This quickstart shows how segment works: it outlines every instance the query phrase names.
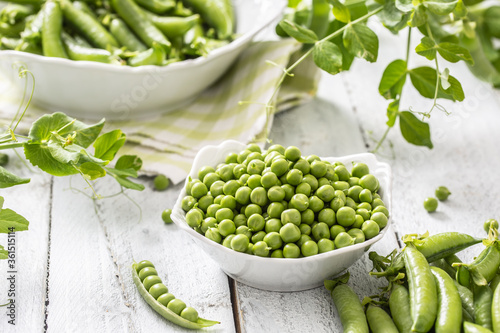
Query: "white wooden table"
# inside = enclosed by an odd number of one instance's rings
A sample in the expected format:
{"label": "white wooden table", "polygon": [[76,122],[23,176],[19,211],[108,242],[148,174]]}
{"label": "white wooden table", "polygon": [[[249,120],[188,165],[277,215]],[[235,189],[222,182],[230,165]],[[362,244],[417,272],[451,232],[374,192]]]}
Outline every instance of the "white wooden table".
{"label": "white wooden table", "polygon": [[[0,308],[0,332],[182,332],[187,331],[161,318],[143,301],[132,282],[130,266],[133,261],[148,259],[155,263],[161,277],[172,293],[197,309],[203,317],[221,321],[220,325],[205,330],[211,332],[341,332],[341,324],[328,292],[323,288],[291,293],[261,291],[231,280],[176,225],[164,225],[160,217],[161,211],[173,205],[182,186],[174,186],[163,192],[152,191],[152,179],[144,178],[140,180],[147,187],[144,192],[127,192],[143,208],[141,221],[138,208],[123,196],[93,202],[77,192],[70,190],[69,178],[56,178],[28,170],[16,159],[11,158],[25,176],[32,176],[31,184],[0,190],[5,199],[5,206],[23,215],[31,222],[29,231],[16,234],[15,293],[15,326],[8,324],[7,308]],[[393,169],[393,225],[382,241],[372,248],[385,255],[398,246],[398,239],[405,233],[441,232],[455,230],[483,237],[482,223],[489,218],[500,218],[500,94],[473,77],[462,64],[450,66],[452,74],[462,82],[466,95],[465,103],[446,104],[453,115],[446,116],[435,111],[430,122],[435,149],[431,150],[410,145],[403,140],[397,127],[387,137],[392,146],[386,145],[379,153],[380,158],[389,162]],[[271,137],[278,144],[299,146],[304,154],[335,156],[364,152],[374,148],[372,136],[379,138],[384,131],[386,101],[378,94],[377,87],[384,68],[392,59],[405,57],[404,39],[383,33],[378,64],[370,64],[358,59],[351,71],[334,77],[324,75],[321,82],[318,97],[309,103],[276,116]],[[376,293],[381,282],[366,275],[372,266],[366,255],[351,268],[351,284],[360,297]],[[428,215],[421,203],[440,185],[448,186],[452,193],[448,201],[440,204],[437,212]],[[421,98],[411,88],[405,95],[402,105],[421,109],[429,107],[430,102]],[[7,261],[0,261],[0,302],[6,301],[9,287]],[[117,191],[112,181],[100,181],[97,190],[103,195]],[[85,188],[84,184],[74,177],[72,187]],[[426,63],[414,55],[411,63]],[[0,244],[7,244],[6,235],[1,235]]]}

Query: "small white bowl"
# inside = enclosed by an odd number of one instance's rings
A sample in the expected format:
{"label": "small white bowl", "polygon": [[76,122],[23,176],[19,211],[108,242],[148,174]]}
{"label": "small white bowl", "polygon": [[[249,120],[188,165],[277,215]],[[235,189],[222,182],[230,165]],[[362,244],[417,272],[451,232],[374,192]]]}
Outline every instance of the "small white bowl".
{"label": "small white bowl", "polygon": [[172,64],[164,67],[152,66],[131,67],[125,66],[118,66],[86,61],[74,61],[58,58],[51,58],[18,51],[0,51],[0,70],[8,75],[15,84],[21,83],[11,65],[18,63],[25,64],[34,75],[36,80],[36,87],[33,102],[52,111],[61,111],[73,116],[86,119],[98,119],[102,118],[122,120],[171,111],[191,101],[202,91],[220,78],[257,34],[273,22],[277,20],[288,2],[284,0],[233,0],[236,24],[236,33],[239,37],[229,44],[213,51],[208,56]]}
{"label": "small white bowl", "polygon": [[[172,218],[175,224],[188,233],[201,248],[216,262],[227,275],[240,282],[256,288],[273,291],[297,291],[310,289],[322,285],[324,280],[333,276],[345,270],[358,260],[369,247],[383,238],[391,223],[392,218],[390,217],[387,225],[377,236],[362,243],[349,246],[309,257],[293,259],[281,258],[267,258],[236,252],[201,235],[189,227],[185,220],[185,213],[181,207],[181,202],[186,193],[183,188],[173,209]],[[379,193],[391,215],[391,181],[392,177],[390,165],[377,161],[375,155],[368,153],[338,157],[327,157],[322,159],[330,162],[341,161],[349,169],[351,162],[362,162],[368,165],[371,173],[377,177],[380,183]],[[207,146],[200,150],[195,159],[188,177],[197,178],[197,171],[204,166],[210,166],[214,167],[225,160],[225,156],[230,153],[238,153],[247,146],[239,142],[230,140],[224,142],[217,146]]]}

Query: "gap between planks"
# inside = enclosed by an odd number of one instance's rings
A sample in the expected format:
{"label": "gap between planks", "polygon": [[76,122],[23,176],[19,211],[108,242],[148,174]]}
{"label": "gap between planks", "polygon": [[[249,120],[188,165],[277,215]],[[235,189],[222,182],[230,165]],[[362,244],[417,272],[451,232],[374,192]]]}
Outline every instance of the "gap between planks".
{"label": "gap between planks", "polygon": [[46,272],[45,296],[44,307],[44,328],[43,326],[44,333],[46,333],[48,329],[48,325],[47,321],[49,312],[48,310],[49,300],[49,288],[50,266],[50,261],[51,239],[52,216],[53,204],[53,196],[54,176],[52,176],[50,180],[49,202],[50,202],[49,214],[48,233],[47,257]]}

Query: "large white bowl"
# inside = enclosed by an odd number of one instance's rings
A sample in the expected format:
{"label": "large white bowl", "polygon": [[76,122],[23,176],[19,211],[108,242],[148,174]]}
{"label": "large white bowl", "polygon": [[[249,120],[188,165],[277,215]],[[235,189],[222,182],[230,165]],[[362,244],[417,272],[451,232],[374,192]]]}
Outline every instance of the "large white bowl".
{"label": "large white bowl", "polygon": [[[274,291],[297,291],[310,289],[322,285],[323,281],[347,269],[367,251],[371,245],[382,239],[391,223],[391,216],[387,225],[377,236],[362,243],[305,258],[290,259],[284,258],[266,258],[237,252],[212,241],[190,228],[185,221],[185,213],[181,207],[181,202],[186,193],[183,188],[173,209],[172,216],[174,223],[189,234],[193,239],[221,268],[227,275],[240,282],[256,288]],[[368,153],[338,157],[327,157],[322,159],[330,162],[341,161],[349,169],[352,162],[364,162],[369,166],[370,172],[376,176],[380,183],[379,193],[391,214],[391,169],[388,164],[377,161],[375,155]],[[224,160],[228,153],[238,153],[244,149],[245,145],[236,141],[226,141],[217,146],[207,146],[200,150],[195,159],[188,177],[197,178],[197,171],[204,166],[210,166],[215,167]]]}
{"label": "large white bowl", "polygon": [[249,44],[256,34],[278,18],[286,6],[287,0],[233,0],[235,12],[237,38],[230,44],[213,51],[208,56],[172,64],[164,67],[146,66],[135,68],[124,66],[115,66],[95,62],[81,61],[45,57],[17,51],[0,51],[0,69],[11,77],[13,82],[20,83],[11,67],[15,63],[24,63],[36,78],[36,87],[33,102],[52,111],[62,111],[73,116],[89,119],[105,117],[109,119],[128,119],[173,110],[195,98],[199,93],[217,80],[231,65],[238,56]]}

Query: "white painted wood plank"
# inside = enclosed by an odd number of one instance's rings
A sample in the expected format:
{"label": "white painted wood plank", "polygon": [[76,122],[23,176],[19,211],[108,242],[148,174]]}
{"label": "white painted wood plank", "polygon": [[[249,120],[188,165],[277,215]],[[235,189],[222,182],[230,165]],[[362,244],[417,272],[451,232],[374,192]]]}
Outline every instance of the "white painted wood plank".
{"label": "white painted wood plank", "polygon": [[[210,332],[234,332],[235,330],[229,286],[227,277],[219,268],[201,249],[196,246],[189,236],[173,224],[165,225],[161,218],[161,211],[174,205],[182,185],[174,186],[162,192],[152,190],[153,184],[152,179],[144,182],[146,189],[142,192],[127,191],[128,195],[142,207],[142,220],[139,222],[139,211],[129,200],[122,196],[103,200],[98,202],[98,214],[118,272],[118,278],[122,287],[125,299],[130,307],[129,317],[135,332],[154,332],[158,331],[179,332],[189,331],[166,321],[149,307],[141,297],[132,281],[130,267],[133,261],[149,260],[154,263],[160,276],[171,293],[199,311],[200,316],[207,319],[218,320],[221,324],[203,330]],[[110,185],[116,189],[109,181],[99,187],[102,193],[110,192]]]}
{"label": "white painted wood plank", "polygon": [[[358,124],[354,115],[347,91],[345,90],[340,76],[333,77],[324,75],[320,87],[318,98],[305,105],[285,112],[276,116],[271,133],[272,141],[286,146],[296,144],[302,151],[303,155],[314,154],[321,156],[342,156],[366,151],[365,144],[359,130]],[[238,316],[243,332],[340,332],[342,328],[336,311],[328,291],[322,287],[300,292],[282,293],[259,290],[236,282],[239,308]],[[361,299],[365,296],[375,294],[384,281],[368,277],[367,273],[373,266],[365,255],[350,268],[351,278],[349,283]],[[392,230],[388,230],[387,235],[372,249],[384,253],[389,252],[398,245]]]}
{"label": "white painted wood plank", "polygon": [[[0,190],[0,195],[5,198],[4,208],[9,208],[25,217],[30,223],[28,231],[15,233],[15,274],[7,273],[12,270],[8,265],[8,260],[0,260],[0,303],[5,304],[7,302],[10,285],[6,279],[11,275],[15,275],[15,294],[13,298],[15,302],[15,327],[7,322],[11,319],[6,315],[9,310],[4,307],[0,309],[0,332],[34,332],[39,331],[43,328],[45,316],[44,312],[45,304],[45,296],[48,234],[51,196],[51,177],[37,171],[33,172],[26,168],[13,152],[8,151],[10,161],[6,167],[9,170],[22,177],[31,178],[31,183]],[[7,249],[7,235],[0,234],[0,243]]]}

